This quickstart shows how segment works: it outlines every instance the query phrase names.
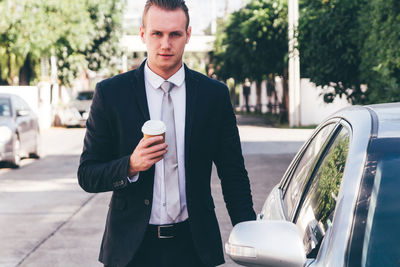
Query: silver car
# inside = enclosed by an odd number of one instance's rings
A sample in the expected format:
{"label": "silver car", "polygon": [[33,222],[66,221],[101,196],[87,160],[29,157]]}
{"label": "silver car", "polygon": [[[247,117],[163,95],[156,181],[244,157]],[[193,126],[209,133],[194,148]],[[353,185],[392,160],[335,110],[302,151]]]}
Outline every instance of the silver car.
{"label": "silver car", "polygon": [[26,157],[39,158],[40,154],[40,141],[38,118],[23,99],[17,95],[9,94],[0,94],[0,161],[10,163],[12,167],[16,168],[19,167],[21,158]]}
{"label": "silver car", "polygon": [[292,161],[280,183],[274,188],[267,198],[257,221],[239,223],[233,229],[225,246],[226,253],[238,264],[249,266],[308,266],[312,267],[345,266],[400,266],[400,114],[400,103],[393,103],[361,107],[357,106],[346,108],[333,115],[317,127],[310,139],[306,142]]}
{"label": "silver car", "polygon": [[80,91],[77,95],[72,101],[68,103],[67,107],[59,110],[57,116],[58,116],[57,120],[60,120],[56,123],[69,127],[77,126],[85,127],[88,116],[90,112],[90,108],[94,94],[93,90],[88,91]]}

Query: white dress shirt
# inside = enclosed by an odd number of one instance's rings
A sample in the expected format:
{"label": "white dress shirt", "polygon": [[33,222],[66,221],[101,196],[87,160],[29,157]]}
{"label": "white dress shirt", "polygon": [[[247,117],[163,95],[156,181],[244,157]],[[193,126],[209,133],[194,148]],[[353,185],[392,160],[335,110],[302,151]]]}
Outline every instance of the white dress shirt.
{"label": "white dress shirt", "polygon": [[[188,215],[186,201],[185,178],[185,167],[184,163],[185,155],[184,149],[185,133],[186,98],[185,73],[183,66],[172,76],[167,80],[175,85],[170,93],[173,102],[174,110],[178,168],[181,213],[174,222],[167,214],[166,205],[166,198],[164,178],[164,160],[159,161],[155,165],[153,196],[152,208],[150,220],[150,224],[158,225],[169,224],[183,221],[187,219]],[[150,69],[146,61],[144,72],[145,86],[148,105],[151,120],[161,120],[162,102],[164,92],[159,88],[165,80]],[[136,175],[129,180],[133,182],[137,181],[138,176]]]}

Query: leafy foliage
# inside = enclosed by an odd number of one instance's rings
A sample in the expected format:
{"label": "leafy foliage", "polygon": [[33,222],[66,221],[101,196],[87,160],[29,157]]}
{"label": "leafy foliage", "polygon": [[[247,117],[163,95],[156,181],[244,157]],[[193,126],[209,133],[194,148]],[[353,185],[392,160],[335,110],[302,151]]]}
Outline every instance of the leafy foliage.
{"label": "leafy foliage", "polygon": [[120,34],[122,33],[120,31],[122,23],[122,5],[119,0],[92,0],[88,2],[88,9],[91,20],[94,26],[94,31],[91,36],[92,42],[82,54],[85,54],[89,69],[95,71],[106,68],[110,68],[111,65],[116,63],[111,61],[122,54],[118,46]]}
{"label": "leafy foliage", "polygon": [[359,10],[364,0],[303,0],[301,3],[298,33],[299,48],[300,52],[302,77],[307,77],[318,86],[333,86],[336,92],[327,94],[324,99],[327,103],[333,101],[335,95],[345,95],[350,102],[357,103],[362,102],[363,96],[360,86],[361,85],[359,69],[361,59],[359,53],[359,49],[358,32],[359,28],[358,19]]}
{"label": "leafy foliage", "polygon": [[331,214],[336,204],[336,199],[338,195],[348,153],[349,145],[349,135],[342,132],[336,139],[331,148],[328,152],[317,172],[315,182],[317,183],[316,212],[318,215],[318,220],[325,222]]}
{"label": "leafy foliage", "polygon": [[214,52],[211,58],[211,62],[214,66],[217,78],[225,80],[232,77],[236,82],[244,82],[246,78],[256,82],[257,86],[257,101],[256,110],[261,111],[261,82],[266,79],[270,75],[282,75],[286,66],[288,48],[287,27],[287,0],[252,0],[243,8],[237,11],[232,14],[222,30],[218,31],[214,47]]}
{"label": "leafy foliage", "polygon": [[399,46],[400,40],[400,2],[396,0],[373,0],[363,7],[360,17],[360,25],[362,25],[362,40],[360,37],[360,48],[362,61],[360,67],[362,80],[368,85],[368,95],[370,103],[391,102],[400,101],[400,50]]}
{"label": "leafy foliage", "polygon": [[261,81],[265,79],[268,74],[282,74],[285,64],[285,58],[288,50],[287,33],[287,5],[286,1],[271,0],[253,0],[243,8],[237,11],[232,14],[223,31],[218,32],[215,44],[215,51],[213,61],[216,65],[216,74],[220,77],[224,79],[231,77],[238,81],[243,82],[245,78],[249,78],[254,81]]}
{"label": "leafy foliage", "polygon": [[[334,92],[327,93],[324,97],[325,102],[331,102],[336,95],[345,95],[351,103],[359,104],[400,101],[400,50],[398,46],[400,39],[400,2],[395,0],[302,0],[301,4],[299,26],[298,31],[302,76],[310,78],[316,85],[334,87]],[[363,83],[369,88],[365,91],[360,89]]]}
{"label": "leafy foliage", "polygon": [[[59,78],[63,84],[69,84],[76,75],[76,72],[88,66],[92,67],[94,61],[98,60],[107,62],[111,55],[117,54],[115,50],[111,50],[107,53],[103,53],[108,48],[102,49],[107,44],[114,48],[116,43],[115,30],[119,25],[116,17],[121,16],[120,0],[107,1],[103,0],[90,0],[86,1],[74,0],[65,1],[51,0],[25,0],[13,1],[0,1],[0,11],[4,16],[0,23],[0,70],[2,83],[14,84],[17,76],[21,76],[20,70],[31,72],[26,77],[30,78],[39,74],[40,70],[39,63],[41,58],[56,55],[59,59]],[[102,57],[95,57],[100,49]],[[104,16],[106,23],[101,22]],[[95,70],[100,69],[100,65]]]}

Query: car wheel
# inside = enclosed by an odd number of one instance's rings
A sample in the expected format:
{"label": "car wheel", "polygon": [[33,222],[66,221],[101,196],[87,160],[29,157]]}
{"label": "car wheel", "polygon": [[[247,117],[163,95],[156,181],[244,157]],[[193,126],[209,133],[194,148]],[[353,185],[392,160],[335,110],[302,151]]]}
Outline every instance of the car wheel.
{"label": "car wheel", "polygon": [[21,159],[20,152],[20,141],[18,136],[17,135],[14,137],[13,146],[13,158],[11,162],[12,166],[12,168],[19,168]]}
{"label": "car wheel", "polygon": [[35,148],[33,152],[29,153],[29,156],[30,158],[39,159],[41,154],[41,144],[39,131],[36,132],[36,137]]}

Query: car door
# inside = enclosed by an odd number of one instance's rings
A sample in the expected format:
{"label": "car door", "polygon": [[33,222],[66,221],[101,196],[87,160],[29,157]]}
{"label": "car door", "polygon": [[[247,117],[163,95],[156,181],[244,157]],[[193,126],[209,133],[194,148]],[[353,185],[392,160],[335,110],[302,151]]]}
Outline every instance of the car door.
{"label": "car door", "polygon": [[28,152],[31,152],[35,148],[37,140],[37,134],[38,130],[37,119],[35,114],[26,102],[21,97],[20,99],[22,106],[22,108],[25,114],[27,123],[28,123],[26,131],[26,142],[28,148],[29,146]]}
{"label": "car door", "polygon": [[[325,236],[328,236],[334,219],[337,199],[346,163],[350,143],[351,129],[344,124],[339,124],[334,133],[319,156],[308,180],[305,185],[296,209],[294,211],[292,221],[296,224],[302,235],[305,252],[309,261],[316,259]],[[319,261],[324,262],[323,257],[320,257]]]}
{"label": "car door", "polygon": [[18,135],[22,151],[26,151],[27,147],[27,143],[29,139],[29,131],[30,123],[29,118],[24,112],[24,105],[20,98],[16,96],[12,96],[13,103],[15,112],[15,118]]}
{"label": "car door", "polygon": [[335,131],[337,127],[338,119],[334,119],[327,122],[318,128],[316,130],[308,141],[303,146],[294,159],[288,168],[283,178],[281,183],[276,186],[271,192],[267,199],[259,216],[261,219],[270,220],[292,220],[296,209],[300,201],[302,194],[319,156],[326,146]]}

